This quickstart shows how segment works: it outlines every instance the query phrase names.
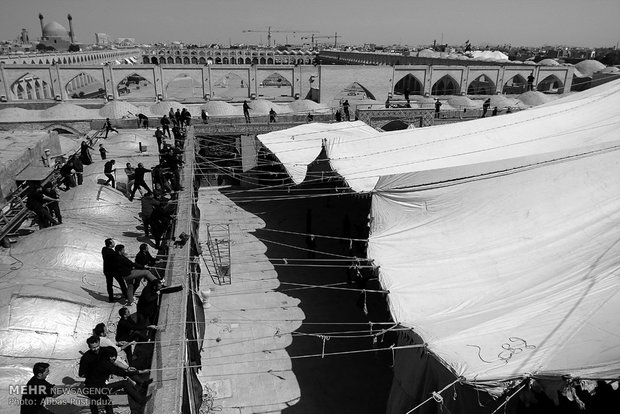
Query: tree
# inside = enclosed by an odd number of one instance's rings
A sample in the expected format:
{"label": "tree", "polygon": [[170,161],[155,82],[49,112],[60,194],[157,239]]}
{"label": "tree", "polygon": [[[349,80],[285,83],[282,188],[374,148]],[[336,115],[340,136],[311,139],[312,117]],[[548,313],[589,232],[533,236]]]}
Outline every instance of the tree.
{"label": "tree", "polygon": [[81,49],[79,45],[75,44],[71,44],[68,50],[68,52],[77,52],[81,51]]}

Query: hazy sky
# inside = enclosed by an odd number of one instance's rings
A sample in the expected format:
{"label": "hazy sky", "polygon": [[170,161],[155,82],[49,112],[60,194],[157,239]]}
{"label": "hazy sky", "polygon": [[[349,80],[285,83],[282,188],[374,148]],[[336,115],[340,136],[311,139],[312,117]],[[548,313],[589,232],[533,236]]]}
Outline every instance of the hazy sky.
{"label": "hazy sky", "polygon": [[[591,47],[614,46],[620,39],[620,0],[347,0],[54,0],[0,0],[0,39],[15,39],[23,28],[27,28],[32,39],[41,36],[38,13],[43,13],[46,23],[56,21],[68,28],[67,13],[72,13],[77,42],[94,43],[96,32],[103,32],[115,37],[134,37],[140,43],[162,42],[175,40],[193,43],[266,43],[267,33],[243,33],[243,30],[274,31],[317,31],[316,36],[333,36],[337,31],[340,42],[351,44],[374,43],[419,45],[442,41],[454,45],[462,44],[468,39],[472,44],[553,45],[560,44]],[[277,43],[301,43],[300,37],[309,34],[275,33],[271,35]]]}

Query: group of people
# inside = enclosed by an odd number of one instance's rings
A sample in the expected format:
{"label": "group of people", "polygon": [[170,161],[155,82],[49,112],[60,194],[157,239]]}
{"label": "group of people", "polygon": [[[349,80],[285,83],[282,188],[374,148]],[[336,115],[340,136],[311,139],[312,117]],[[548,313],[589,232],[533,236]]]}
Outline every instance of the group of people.
{"label": "group of people", "polygon": [[[88,349],[82,353],[79,363],[78,376],[85,379],[78,387],[72,385],[57,386],[47,381],[50,371],[50,363],[38,362],[34,364],[32,377],[23,388],[20,405],[22,414],[53,414],[45,405],[46,398],[54,398],[73,390],[75,395],[80,395],[88,399],[90,413],[95,414],[100,413],[99,408],[104,408],[105,414],[114,414],[112,403],[109,396],[117,390],[123,390],[127,395],[131,413],[142,413],[147,397],[148,386],[152,381],[149,377],[150,370],[144,368],[142,346],[148,343],[151,338],[150,333],[157,330],[157,326],[137,315],[137,320],[133,319],[128,308],[124,307],[119,310],[119,319],[114,340],[110,339],[107,326],[103,323],[97,324],[86,341]],[[119,355],[123,352],[124,356]]]}
{"label": "group of people", "polygon": [[141,244],[138,253],[133,261],[129,259],[124,245],[120,244],[118,246],[112,238],[107,238],[101,251],[103,262],[103,272],[106,279],[106,284],[109,302],[116,302],[113,289],[113,281],[117,282],[126,301],[128,306],[134,305],[134,293],[138,288],[142,279],[146,279],[150,282],[163,285],[164,281],[157,270],[155,266],[158,260],[151,255],[149,251],[146,243]]}

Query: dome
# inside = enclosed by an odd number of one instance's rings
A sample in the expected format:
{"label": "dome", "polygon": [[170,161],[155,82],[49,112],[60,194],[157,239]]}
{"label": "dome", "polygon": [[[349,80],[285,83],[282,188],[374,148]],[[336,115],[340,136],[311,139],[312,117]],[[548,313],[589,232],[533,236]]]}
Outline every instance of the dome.
{"label": "dome", "polygon": [[99,113],[102,117],[106,118],[115,119],[120,119],[130,117],[135,117],[139,112],[138,108],[132,104],[127,102],[115,100],[107,103],[101,108],[99,109]]}
{"label": "dome", "polygon": [[68,37],[68,30],[64,26],[54,21],[45,25],[43,29],[43,37],[61,37],[63,38]]}
{"label": "dome", "polygon": [[220,101],[210,101],[200,107],[205,110],[206,110],[209,116],[224,116],[241,115],[242,113],[241,108],[232,105],[226,102]]}
{"label": "dome", "polygon": [[175,101],[160,101],[150,106],[151,113],[158,116],[168,115],[171,108],[175,113],[177,109],[180,111],[183,109],[183,105]]}
{"label": "dome", "polygon": [[560,66],[560,63],[553,59],[547,58],[548,59],[544,59],[537,63],[540,65],[545,66]]}
{"label": "dome", "polygon": [[456,108],[462,109],[463,108],[476,108],[480,107],[480,103],[476,102],[465,96],[453,96],[448,99],[448,104],[453,107]]}
{"label": "dome", "polygon": [[584,60],[574,65],[582,74],[589,76],[604,69],[605,69],[605,65],[595,60]]}

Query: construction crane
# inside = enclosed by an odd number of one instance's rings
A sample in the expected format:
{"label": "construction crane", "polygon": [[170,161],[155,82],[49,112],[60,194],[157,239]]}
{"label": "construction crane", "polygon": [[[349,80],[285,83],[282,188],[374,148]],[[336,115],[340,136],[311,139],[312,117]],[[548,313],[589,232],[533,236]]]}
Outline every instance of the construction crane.
{"label": "construction crane", "polygon": [[271,47],[271,34],[274,33],[318,33],[318,31],[308,31],[294,30],[290,31],[284,30],[272,30],[270,25],[266,31],[262,30],[244,30],[241,32],[246,33],[267,33],[268,48],[269,47]]}
{"label": "construction crane", "polygon": [[338,36],[337,31],[334,36],[316,36],[313,34],[310,36],[301,37],[301,39],[311,39],[311,43],[313,50],[315,46],[315,39],[321,39],[319,38],[328,39],[334,38],[334,47],[337,47],[337,41],[338,37],[342,37],[343,36]]}

